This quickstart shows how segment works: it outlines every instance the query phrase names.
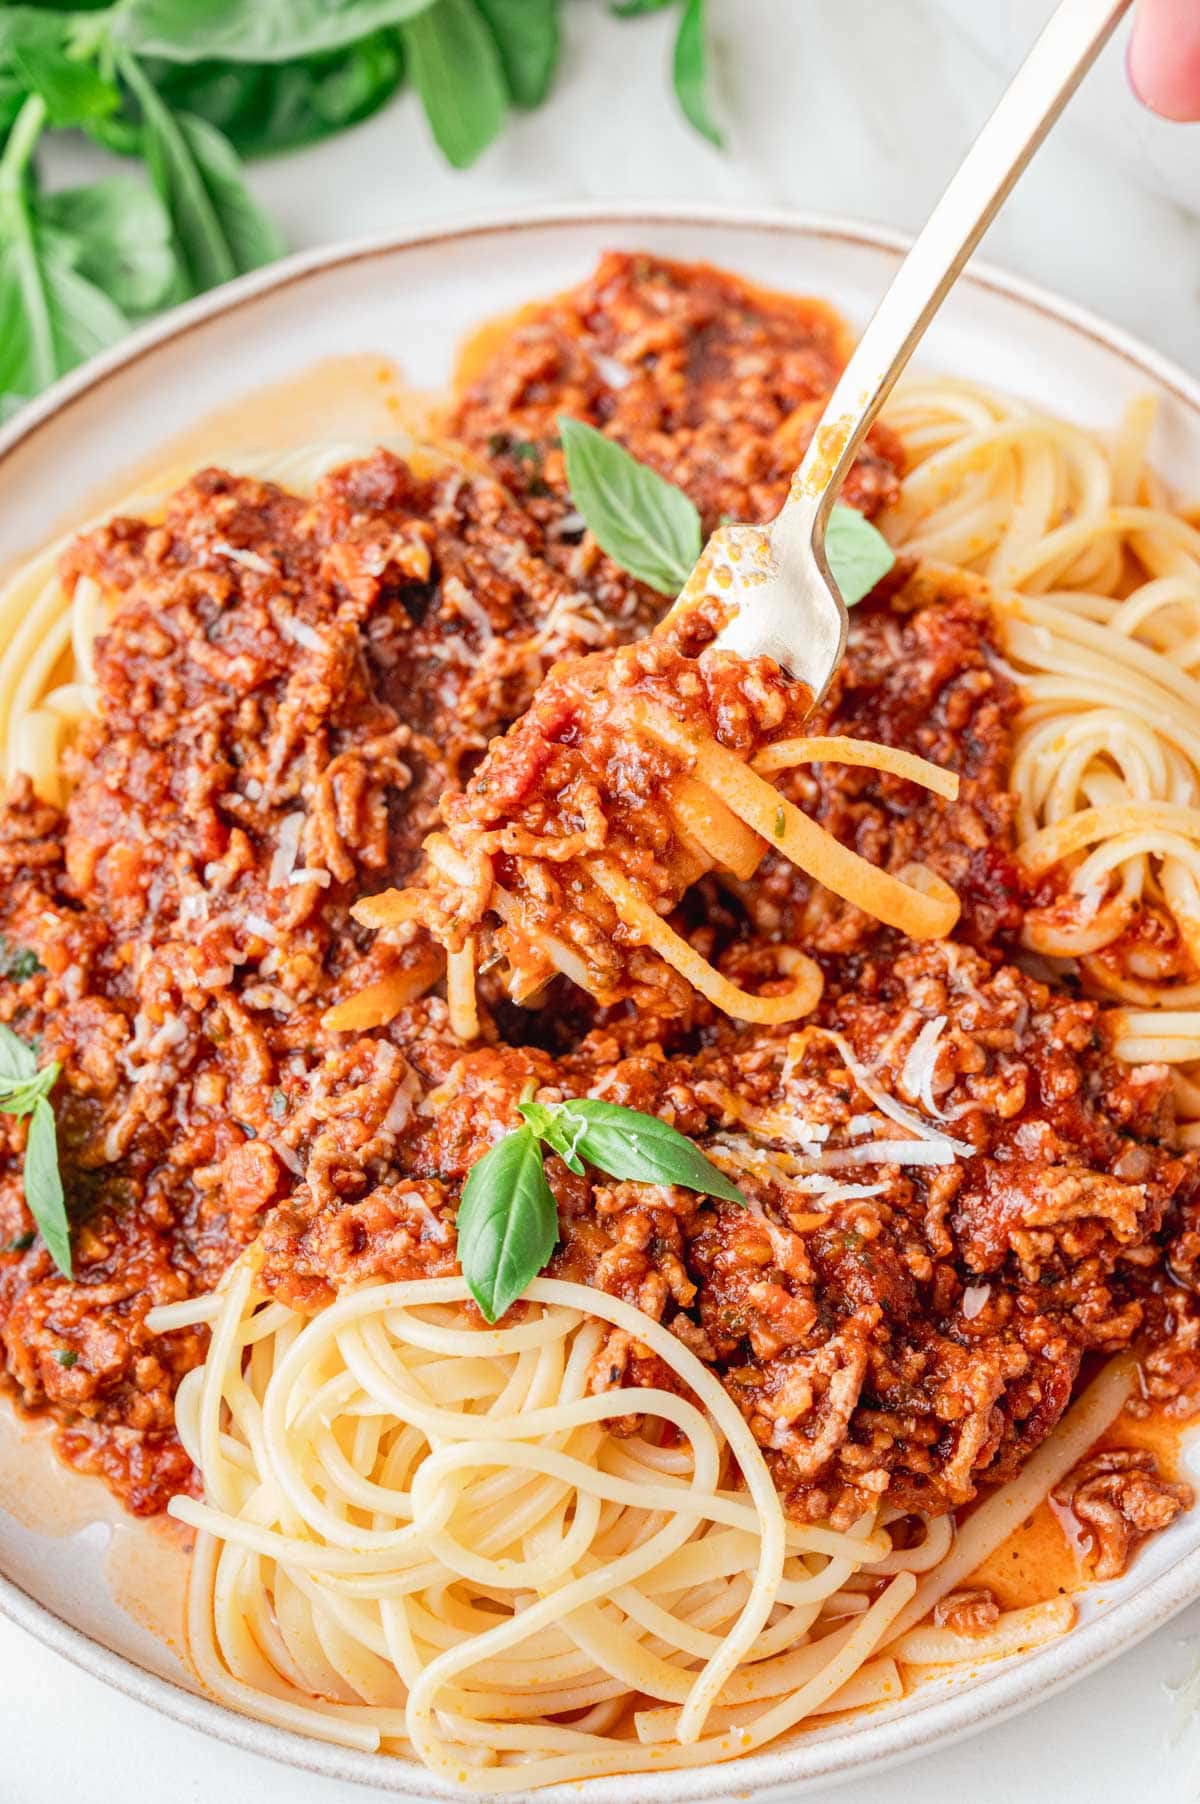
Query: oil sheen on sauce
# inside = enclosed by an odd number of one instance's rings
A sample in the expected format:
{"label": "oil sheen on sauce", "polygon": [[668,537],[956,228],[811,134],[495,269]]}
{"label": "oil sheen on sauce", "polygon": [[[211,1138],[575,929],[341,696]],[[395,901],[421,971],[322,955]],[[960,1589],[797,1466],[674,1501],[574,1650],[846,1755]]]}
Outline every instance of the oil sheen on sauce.
{"label": "oil sheen on sauce", "polygon": [[[8,1397],[0,1397],[0,1511],[30,1532],[61,1544],[79,1541],[78,1560],[91,1564],[98,1539],[104,1547],[100,1557],[105,1589],[114,1604],[184,1664],[184,1600],[191,1533],[168,1517],[143,1520],[128,1516],[102,1484],[71,1469],[57,1456],[52,1443],[52,1425],[46,1420],[19,1414]],[[60,1567],[76,1556],[65,1547],[48,1553],[45,1564]],[[19,1568],[12,1575],[19,1585],[23,1583]]]}
{"label": "oil sheen on sauce", "polygon": [[[1046,1498],[972,1574],[967,1585],[991,1589],[1003,1609],[1023,1608],[1057,1595],[1077,1592],[1090,1581],[1089,1544],[1069,1511]],[[1091,1450],[1096,1453],[1108,1448],[1145,1449],[1154,1453],[1164,1477],[1173,1478],[1180,1472],[1183,1435],[1188,1427],[1153,1409],[1143,1416],[1123,1412]]]}
{"label": "oil sheen on sauce", "polygon": [[88,492],[77,497],[40,544],[28,547],[25,556],[34,554],[45,544],[90,522],[134,496],[179,486],[198,470],[214,463],[237,470],[239,457],[322,441],[370,446],[400,436],[429,437],[435,408],[442,398],[406,385],[398,364],[381,355],[364,353],[325,358],[279,381],[253,389],[195,421],[182,432],[166,439],[147,457],[109,473]]}

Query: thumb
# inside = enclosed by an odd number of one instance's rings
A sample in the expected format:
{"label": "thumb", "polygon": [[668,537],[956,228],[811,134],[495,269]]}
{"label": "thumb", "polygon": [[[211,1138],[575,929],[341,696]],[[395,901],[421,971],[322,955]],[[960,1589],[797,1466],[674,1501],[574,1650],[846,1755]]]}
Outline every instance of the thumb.
{"label": "thumb", "polygon": [[1200,120],[1200,0],[1138,0],[1127,59],[1130,82],[1139,99],[1156,113],[1176,121]]}

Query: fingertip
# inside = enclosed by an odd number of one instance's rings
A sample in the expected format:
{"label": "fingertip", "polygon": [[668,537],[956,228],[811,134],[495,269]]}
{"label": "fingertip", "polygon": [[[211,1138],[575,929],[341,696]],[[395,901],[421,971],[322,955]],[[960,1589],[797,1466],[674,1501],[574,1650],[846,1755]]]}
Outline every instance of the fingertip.
{"label": "fingertip", "polygon": [[1200,120],[1200,9],[1190,0],[1140,0],[1126,52],[1127,75],[1136,97],[1147,107],[1164,118],[1180,123]]}

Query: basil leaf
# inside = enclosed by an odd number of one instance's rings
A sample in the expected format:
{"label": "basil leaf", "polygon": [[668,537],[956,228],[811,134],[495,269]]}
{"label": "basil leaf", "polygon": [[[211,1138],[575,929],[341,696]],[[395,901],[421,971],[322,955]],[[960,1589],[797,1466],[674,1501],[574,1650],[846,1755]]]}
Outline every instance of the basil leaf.
{"label": "basil leaf", "polygon": [[839,504],[832,509],[825,536],[825,554],[846,606],[852,606],[865,597],[896,563],[894,553],[880,532],[858,510]]}
{"label": "basil leaf", "polygon": [[11,66],[5,66],[2,51],[0,51],[0,141],[4,138],[13,126],[27,97],[28,91],[24,81]]}
{"label": "basil leaf", "polygon": [[0,1086],[0,1112],[18,1117],[32,1113],[38,1101],[47,1097],[57,1078],[61,1066],[54,1062],[32,1078],[16,1084]]}
{"label": "basil leaf", "polygon": [[17,399],[33,394],[91,354],[113,342],[127,329],[127,321],[108,299],[73,269],[74,245],[55,234],[37,230],[33,209],[32,156],[47,117],[45,103],[38,94],[26,98],[0,155],[0,412],[9,413]]}
{"label": "basil leaf", "polygon": [[25,1154],[23,1178],[26,1204],[59,1271],[70,1279],[73,1275],[69,1225],[59,1167],[55,1118],[49,1102],[43,1097],[38,1099],[33,1109]]}
{"label": "basil leaf", "polygon": [[41,96],[51,124],[61,127],[79,126],[115,111],[121,101],[118,88],[91,62],[68,54],[65,23],[48,15],[29,14],[23,9],[5,19],[0,15],[0,51],[29,92]]}
{"label": "basil leaf", "polygon": [[497,136],[504,123],[508,105],[508,90],[497,44],[472,0],[436,0],[436,4],[401,26],[409,73],[423,104],[435,141],[448,161],[457,169],[470,166]]}
{"label": "basil leaf", "polygon": [[[687,495],[596,430],[565,415],[558,419],[572,501],[603,550],[628,573],[664,593],[675,594],[682,588],[701,550],[700,518]],[[824,545],[831,572],[848,607],[859,601],[894,567],[895,555],[881,533],[857,510],[837,503],[831,511]]]}
{"label": "basil leaf", "polygon": [[700,517],[691,500],[679,489],[594,428],[563,414],[558,421],[572,502],[603,551],[631,575],[661,593],[674,596],[682,589],[699,555],[702,540]]}
{"label": "basil leaf", "polygon": [[673,56],[673,77],[676,96],[684,115],[696,130],[718,148],[724,148],[724,140],[712,117],[709,106],[706,31],[706,0],[686,0],[677,33]]}
{"label": "basil leaf", "polygon": [[29,397],[97,352],[116,342],[128,329],[128,321],[106,296],[77,272],[61,248],[35,235],[31,226],[19,226],[11,236],[4,207],[0,205],[0,393]]}
{"label": "basil leaf", "polygon": [[676,4],[678,0],[616,0],[610,9],[614,16],[625,18],[645,15],[665,9]]}
{"label": "basil leaf", "polygon": [[282,237],[246,189],[237,155],[226,139],[207,122],[184,113],[175,114],[162,100],[139,65],[133,58],[122,58],[121,70],[142,111],[143,152],[155,186],[171,218],[177,255],[191,291],[200,292],[268,262],[284,252]]}
{"label": "basil leaf", "polygon": [[73,240],[77,250],[72,260],[79,274],[101,289],[128,316],[143,315],[170,302],[179,277],[167,214],[157,195],[138,180],[124,176],[114,176],[85,187],[65,190],[37,199],[37,220]]}
{"label": "basil leaf", "polygon": [[134,53],[183,63],[221,60],[256,63],[284,63],[345,48],[373,32],[408,19],[427,8],[432,0],[124,0],[115,10],[112,27],[113,38]]}
{"label": "basil leaf", "polygon": [[560,1118],[561,1105],[543,1105],[532,1102],[518,1104],[518,1111],[533,1133],[559,1155],[570,1170],[580,1176],[584,1173],[584,1165],[577,1152],[576,1141],[581,1137],[586,1125],[582,1118],[575,1118],[570,1125]]}
{"label": "basil leaf", "polygon": [[38,1072],[37,1059],[34,1051],[5,1024],[0,1024],[0,1087],[10,1087],[36,1077]]}
{"label": "basil leaf", "polygon": [[688,1138],[657,1117],[602,1100],[586,1098],[555,1105],[522,1104],[519,1110],[531,1128],[577,1172],[582,1171],[581,1159],[619,1180],[675,1185],[745,1206],[745,1195]]}
{"label": "basil leaf", "polygon": [[457,1217],[458,1256],[463,1275],[478,1307],[490,1323],[500,1318],[548,1261],[558,1240],[557,1204],[545,1176],[542,1151],[533,1132],[525,1126],[508,1134],[473,1166],[463,1190]]}
{"label": "basil leaf", "polygon": [[512,103],[523,108],[534,108],[544,100],[549,90],[558,61],[560,49],[558,0],[475,0],[496,41]]}
{"label": "basil leaf", "polygon": [[7,935],[0,933],[0,977],[23,981],[42,972],[45,968],[32,948],[16,945]]}
{"label": "basil leaf", "polygon": [[280,64],[215,61],[183,65],[157,61],[148,73],[166,104],[199,116],[222,132],[242,156],[253,157],[313,144],[367,118],[391,98],[403,81],[404,59],[397,33],[382,30],[341,51]]}

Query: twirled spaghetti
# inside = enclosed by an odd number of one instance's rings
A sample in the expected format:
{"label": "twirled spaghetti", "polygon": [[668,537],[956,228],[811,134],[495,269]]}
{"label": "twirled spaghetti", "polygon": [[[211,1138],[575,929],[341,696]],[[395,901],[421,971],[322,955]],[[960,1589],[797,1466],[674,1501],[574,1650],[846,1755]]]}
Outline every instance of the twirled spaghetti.
{"label": "twirled spaghetti", "polygon": [[[669,1333],[620,1300],[565,1281],[536,1280],[523,1321],[489,1330],[468,1327],[460,1312],[469,1292],[458,1278],[372,1286],[345,1295],[310,1322],[258,1297],[248,1259],[228,1280],[206,1366],[186,1379],[176,1406],[180,1431],[206,1481],[204,1503],[178,1498],[171,1511],[201,1531],[192,1569],[189,1638],[199,1674],[212,1691],[273,1720],[355,1745],[413,1750],[433,1770],[488,1790],[732,1758],[782,1733],[860,1676],[848,1703],[895,1690],[888,1663],[863,1671],[916,1582],[897,1571],[870,1604],[844,1582],[889,1554],[889,1540],[865,1518],[848,1534],[786,1522],[772,1479],[742,1416],[716,1379]],[[589,1375],[611,1326],[644,1340],[681,1388],[589,1391]],[[668,1734],[652,1723],[642,1743],[610,1732],[637,1697],[679,1706]],[[709,1714],[736,1703],[740,1728],[705,1733]],[[616,1438],[608,1426],[636,1414],[638,1434]]]}
{"label": "twirled spaghetti", "polygon": [[[808,707],[807,691],[758,670],[736,673],[737,659],[679,657],[670,641],[704,594],[704,562],[693,579],[696,589],[649,641],[552,670],[530,713],[507,738],[496,741],[463,795],[446,806],[448,830],[430,835],[419,882],[367,898],[355,912],[364,925],[386,929],[417,920],[448,950],[451,1023],[465,1041],[480,1031],[473,978],[478,967],[504,962],[510,994],[524,1001],[558,972],[606,1004],[644,996],[672,1004],[672,972],[734,1020],[778,1025],[811,1014],[824,984],[818,965],[797,947],[780,946],[776,953],[778,985],[752,994],[725,975],[667,920],[689,886],[711,869],[748,881],[770,845],[825,889],[915,940],[944,937],[958,920],[959,901],[945,881],[919,864],[897,874],[876,867],[776,790],[767,775],[808,763],[835,762],[886,773],[952,801],[958,792],[958,777],[901,748],[842,737],[767,736]],[[740,719],[743,743],[734,751],[713,730],[716,714]]]}
{"label": "twirled spaghetti", "polygon": [[[569,1281],[536,1279],[518,1321],[485,1330],[463,1316],[467,1288],[459,1278],[367,1284],[308,1319],[260,1293],[253,1252],[235,1267],[216,1296],[155,1312],[161,1329],[206,1320],[213,1336],[206,1364],[185,1379],[177,1400],[178,1429],[204,1480],[204,1500],[176,1497],[171,1512],[199,1532],[189,1580],[188,1637],[196,1672],[213,1695],[265,1720],[350,1746],[417,1755],[432,1772],[485,1792],[731,1760],[788,1733],[809,1717],[898,1696],[902,1685],[888,1645],[988,1554],[1109,1423],[1130,1391],[1131,1368],[1114,1363],[1024,1477],[989,1501],[956,1560],[946,1520],[909,1545],[892,1545],[885,1512],[842,1531],[788,1520],[757,1444],[723,1385],[668,1331],[623,1301]],[[1074,1618],[1068,1599],[1005,1613],[987,1641],[942,1630],[903,1634],[896,1650],[910,1666],[1009,1652],[1061,1633]],[[611,1331],[635,1336],[662,1363],[675,1388],[591,1389],[590,1378]]]}
{"label": "twirled spaghetti", "polygon": [[1026,914],[1024,939],[1042,955],[1075,961],[1088,987],[1131,1006],[1116,1050],[1132,1062],[1157,1059],[1184,1066],[1200,1053],[1200,728],[1200,530],[1176,510],[1145,457],[1155,409],[1149,398],[1131,404],[1111,440],[1053,419],[971,383],[932,378],[908,383],[889,413],[911,460],[899,501],[883,524],[890,538],[913,555],[950,562],[986,577],[1023,698],[1010,777],[1017,800],[1018,858],[1034,881],[1062,872],[1064,886]]}

